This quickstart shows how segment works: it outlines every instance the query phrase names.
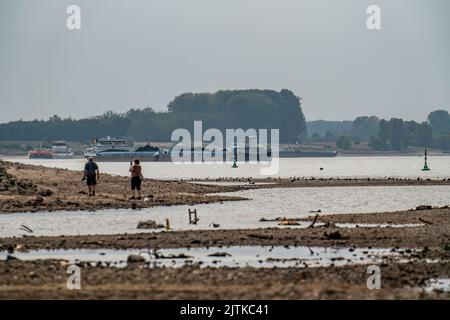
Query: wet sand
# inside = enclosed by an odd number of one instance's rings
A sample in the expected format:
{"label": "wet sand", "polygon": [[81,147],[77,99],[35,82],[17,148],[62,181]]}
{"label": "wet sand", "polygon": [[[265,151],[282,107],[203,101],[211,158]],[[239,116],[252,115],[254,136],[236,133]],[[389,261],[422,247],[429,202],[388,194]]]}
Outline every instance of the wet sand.
{"label": "wet sand", "polygon": [[[221,229],[144,233],[113,235],[72,236],[44,237],[26,236],[18,238],[2,238],[0,242],[0,250],[5,250],[9,248],[20,248],[20,250],[37,249],[109,248],[114,249],[139,248],[163,248],[259,245],[317,246],[372,247],[440,248],[450,244],[450,208],[439,209],[406,211],[390,213],[327,215],[317,217],[317,226],[309,228],[297,228],[293,226],[286,228],[265,228],[265,223],[261,221],[261,229],[225,230]],[[349,228],[340,228],[332,223],[413,224],[421,224],[417,227],[387,228],[367,228],[363,227]],[[312,224],[313,218],[309,220]]]}
{"label": "wet sand", "polygon": [[101,236],[4,238],[0,242],[0,249],[9,251],[34,249],[81,248],[165,248],[223,246],[224,253],[227,245],[262,245],[348,247],[392,247],[392,251],[406,256],[409,248],[419,248],[408,256],[410,260],[404,263],[395,262],[389,258],[381,263],[382,290],[368,290],[366,285],[367,277],[367,265],[347,265],[343,267],[297,268],[201,268],[193,266],[151,269],[139,264],[131,264],[122,269],[80,263],[82,275],[82,290],[68,290],[66,286],[67,274],[67,262],[47,260],[25,262],[14,260],[0,262],[0,282],[2,286],[0,298],[60,299],[64,298],[105,299],[125,298],[130,299],[450,299],[450,293],[440,292],[426,292],[424,288],[430,278],[450,278],[450,208],[410,211],[390,213],[331,215],[318,218],[316,224],[327,222],[346,223],[413,223],[420,219],[428,222],[419,227],[409,228],[365,228],[343,229],[332,225],[316,226],[306,229],[279,229],[191,231]]}
{"label": "wet sand", "polygon": [[[233,196],[214,195],[215,193],[232,192],[251,189],[270,188],[369,186],[411,186],[450,185],[450,179],[435,180],[427,179],[402,179],[396,178],[376,179],[303,178],[293,177],[289,179],[251,179],[253,178],[201,180],[201,184],[194,181],[173,181],[145,179],[143,183],[143,200],[130,200],[130,180],[125,177],[102,174],[98,185],[96,197],[89,197],[85,183],[81,180],[82,172],[7,162],[0,162],[0,167],[5,167],[10,178],[18,183],[19,187],[0,189],[0,213],[55,211],[74,211],[85,210],[89,211],[105,209],[132,208],[144,208],[157,206],[188,205],[226,201],[245,200],[244,198]],[[243,184],[237,185],[220,185],[221,182],[237,182]]]}
{"label": "wet sand", "polygon": [[67,276],[67,263],[63,261],[47,261],[22,262],[18,261],[0,262],[0,282],[2,286],[0,292],[0,299],[123,299],[276,299],[450,299],[450,293],[428,292],[423,291],[427,279],[450,277],[450,263],[427,264],[420,262],[403,264],[387,263],[381,265],[381,290],[371,290],[367,289],[367,266],[362,265],[341,267],[315,268],[258,269],[250,268],[233,269],[229,268],[215,269],[202,269],[195,267],[149,269],[141,266],[131,266],[121,269],[106,267],[97,267],[81,266],[81,290],[68,290],[66,286]]}
{"label": "wet sand", "polygon": [[243,200],[243,198],[227,196],[211,195],[220,192],[230,192],[240,190],[240,187],[232,186],[214,186],[193,184],[181,181],[164,181],[145,179],[142,186],[143,187],[142,200],[131,200],[130,182],[128,178],[101,173],[97,188],[97,196],[89,197],[85,183],[81,181],[82,172],[13,163],[4,162],[7,171],[15,180],[24,181],[30,185],[28,191],[19,193],[15,189],[0,191],[0,213],[52,211],[69,211],[110,209],[121,208],[142,208],[158,206],[183,205],[189,205],[234,200]]}
{"label": "wet sand", "polygon": [[355,187],[378,186],[421,186],[444,185],[450,185],[450,178],[436,179],[428,179],[419,178],[413,179],[409,178],[387,177],[382,179],[380,178],[346,178],[294,177],[289,178],[228,178],[195,180],[194,182],[200,182],[204,185],[219,185],[222,183],[226,183],[230,184],[235,183],[243,189],[280,188],[322,187]]}

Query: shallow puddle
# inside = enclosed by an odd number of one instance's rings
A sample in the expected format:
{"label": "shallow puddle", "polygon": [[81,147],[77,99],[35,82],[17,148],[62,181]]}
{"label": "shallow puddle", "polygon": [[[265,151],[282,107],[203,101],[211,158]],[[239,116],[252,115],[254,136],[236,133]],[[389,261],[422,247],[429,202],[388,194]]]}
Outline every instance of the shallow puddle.
{"label": "shallow puddle", "polygon": [[274,182],[263,182],[243,181],[220,181],[212,180],[206,181],[208,180],[205,180],[201,181],[193,181],[188,183],[203,185],[225,186],[258,186],[271,185],[276,183]]}
{"label": "shallow puddle", "polygon": [[335,226],[341,228],[411,228],[422,227],[426,225],[424,224],[376,224],[360,223],[356,224],[348,223],[336,223]]}
{"label": "shallow puddle", "polygon": [[425,291],[430,292],[436,291],[439,292],[444,292],[449,293],[450,291],[450,278],[442,278],[438,279],[431,279],[427,282],[425,287]]}
{"label": "shallow puddle", "polygon": [[[340,266],[352,264],[366,264],[370,263],[377,264],[389,259],[405,260],[410,253],[418,252],[409,250],[407,255],[403,250],[393,250],[389,248],[331,248],[298,246],[300,247],[276,246],[232,246],[230,247],[187,248],[151,250],[145,249],[141,250],[137,249],[115,250],[109,249],[37,250],[25,252],[15,252],[10,254],[18,259],[26,261],[52,259],[69,261],[70,263],[89,262],[94,266],[100,265],[105,266],[126,267],[128,255],[139,255],[144,258],[146,267],[180,267],[185,265],[194,264],[203,267],[250,267],[263,268],[278,267],[282,268],[291,267],[315,267]],[[8,254],[3,250],[0,254],[0,260],[5,260]]]}

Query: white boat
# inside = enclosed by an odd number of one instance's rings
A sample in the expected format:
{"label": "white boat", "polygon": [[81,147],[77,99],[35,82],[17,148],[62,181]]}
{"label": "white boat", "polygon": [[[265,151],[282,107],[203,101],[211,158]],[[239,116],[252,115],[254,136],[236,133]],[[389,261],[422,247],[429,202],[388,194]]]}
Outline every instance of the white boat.
{"label": "white boat", "polygon": [[57,141],[52,144],[53,158],[60,159],[69,159],[73,158],[74,154],[70,148],[68,146],[66,142],[62,141]]}
{"label": "white boat", "polygon": [[107,138],[95,139],[94,141],[86,150],[84,154],[85,158],[93,157],[97,161],[130,161],[134,159],[138,159],[142,161],[157,161],[160,153],[159,148],[148,145],[139,148],[135,150],[132,150],[132,146],[127,140],[118,138],[106,137]]}

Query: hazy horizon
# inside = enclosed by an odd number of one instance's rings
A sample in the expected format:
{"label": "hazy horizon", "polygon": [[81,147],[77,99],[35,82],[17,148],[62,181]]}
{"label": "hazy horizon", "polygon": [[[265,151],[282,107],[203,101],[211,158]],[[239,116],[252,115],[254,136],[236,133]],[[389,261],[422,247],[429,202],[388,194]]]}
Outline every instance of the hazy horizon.
{"label": "hazy horizon", "polygon": [[[167,105],[175,96],[187,92],[213,92],[230,89],[288,89],[304,99],[302,106],[307,121],[322,120],[352,120],[358,116],[396,117],[423,122],[432,110],[450,108],[450,24],[448,17],[450,1],[446,0],[278,0],[138,0],[131,2],[116,0],[64,0],[51,2],[39,0],[0,0],[0,97],[1,123],[13,120],[46,119],[54,114],[75,119],[98,115],[108,110],[121,113],[131,108],[151,107],[158,111],[164,111]],[[382,12],[382,31],[369,31],[366,27],[366,8],[372,4],[380,5]],[[66,9],[71,3],[81,7],[81,30],[70,31],[66,27]]]}

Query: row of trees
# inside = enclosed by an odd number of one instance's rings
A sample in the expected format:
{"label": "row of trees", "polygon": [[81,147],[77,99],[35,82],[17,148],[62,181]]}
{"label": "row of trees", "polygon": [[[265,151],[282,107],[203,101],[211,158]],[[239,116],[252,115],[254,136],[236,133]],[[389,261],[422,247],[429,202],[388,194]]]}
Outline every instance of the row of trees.
{"label": "row of trees", "polygon": [[[332,128],[337,126],[334,121],[322,137],[317,132],[312,134],[310,138],[313,141],[336,141],[337,147],[343,149],[350,149],[353,143],[358,143],[362,141],[369,142],[369,146],[376,150],[393,150],[400,151],[405,150],[410,146],[433,147],[450,150],[450,116],[447,110],[438,110],[430,113],[426,122],[407,121],[397,118],[393,118],[389,120],[381,119],[375,116],[367,117],[359,117],[355,119],[347,130],[337,133],[330,130]],[[349,125],[344,121],[342,125]]]}
{"label": "row of trees", "polygon": [[53,140],[88,141],[95,137],[114,136],[143,141],[170,141],[171,133],[178,128],[185,128],[192,132],[194,120],[203,120],[203,129],[216,128],[223,130],[239,128],[246,129],[250,128],[259,129],[280,129],[280,143],[293,143],[307,136],[306,123],[300,104],[300,99],[287,89],[279,92],[268,90],[236,90],[234,91],[220,91],[214,94],[197,94],[189,93],[178,96],[169,104],[167,112],[155,112],[152,108],[140,109],[131,109],[123,114],[108,112],[100,116],[77,120],[69,118],[64,120],[56,115],[47,120],[17,121],[0,124],[0,140]]}
{"label": "row of trees", "polygon": [[374,150],[395,150],[399,151],[406,150],[408,146],[413,146],[432,147],[433,143],[432,130],[429,124],[425,122],[419,123],[412,121],[404,121],[401,119],[393,118],[388,121],[386,120],[380,120],[379,125],[379,130],[377,136],[371,136],[369,144]]}
{"label": "row of trees", "polygon": [[435,147],[447,150],[450,150],[450,116],[447,110],[438,110],[429,114],[428,121],[432,129],[433,133],[433,144]]}

